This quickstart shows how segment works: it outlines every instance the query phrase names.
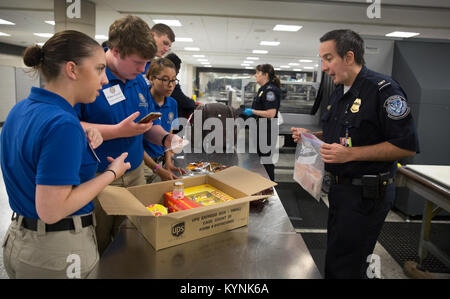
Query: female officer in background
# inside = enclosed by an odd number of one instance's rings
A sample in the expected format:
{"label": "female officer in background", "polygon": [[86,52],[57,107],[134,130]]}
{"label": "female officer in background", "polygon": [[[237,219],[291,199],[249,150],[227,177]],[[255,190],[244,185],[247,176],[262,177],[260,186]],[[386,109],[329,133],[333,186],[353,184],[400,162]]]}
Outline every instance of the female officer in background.
{"label": "female officer in background", "polygon": [[[98,166],[93,149],[99,146],[103,140],[97,129],[83,130],[73,106],[78,103],[89,103],[94,101],[103,84],[108,82],[105,73],[106,64],[104,51],[96,41],[85,34],[70,30],[57,33],[45,43],[43,47],[33,46],[27,48],[23,58],[25,65],[32,67],[43,75],[46,83],[44,88],[33,87],[28,97],[14,106],[10,112],[3,127],[1,135],[1,166],[11,208],[14,212],[11,224],[3,241],[3,256],[6,270],[10,278],[49,278],[86,277],[96,264],[99,258],[95,236],[92,199],[106,186],[122,174],[131,166],[124,162],[127,152],[115,159],[109,157],[109,166],[103,174],[94,178]],[[72,262],[77,267],[69,268]]]}
{"label": "female officer in background", "polygon": [[[259,156],[265,158],[261,160],[271,180],[274,181],[274,167],[271,150],[275,146],[271,146],[271,142],[277,143],[278,134],[272,137],[272,133],[276,134],[271,129],[271,122],[267,120],[267,142],[261,141],[260,123],[260,118],[265,118],[272,121],[277,121],[278,112],[280,105],[281,94],[280,85],[280,80],[275,74],[273,66],[268,64],[257,65],[255,74],[256,82],[261,86],[259,89],[253,101],[252,108],[246,108],[243,112],[246,116],[250,116],[254,115],[257,121],[258,126],[257,143]],[[269,151],[261,149],[263,147],[268,148]]]}

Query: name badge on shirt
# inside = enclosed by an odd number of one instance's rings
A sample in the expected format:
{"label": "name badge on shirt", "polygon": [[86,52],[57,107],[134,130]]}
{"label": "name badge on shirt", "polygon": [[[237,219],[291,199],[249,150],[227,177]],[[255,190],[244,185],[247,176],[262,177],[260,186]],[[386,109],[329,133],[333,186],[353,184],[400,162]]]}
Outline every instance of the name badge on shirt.
{"label": "name badge on shirt", "polygon": [[126,99],[121,89],[119,84],[103,89],[103,92],[107,100],[110,105],[111,106],[117,103]]}

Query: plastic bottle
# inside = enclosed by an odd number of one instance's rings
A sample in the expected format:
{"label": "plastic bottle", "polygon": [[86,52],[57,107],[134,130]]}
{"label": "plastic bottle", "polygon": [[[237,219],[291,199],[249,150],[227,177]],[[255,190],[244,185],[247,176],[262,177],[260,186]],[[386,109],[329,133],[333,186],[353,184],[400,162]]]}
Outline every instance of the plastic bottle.
{"label": "plastic bottle", "polygon": [[184,183],[180,181],[176,181],[178,182],[174,182],[174,186],[172,194],[174,199],[183,199],[184,197]]}

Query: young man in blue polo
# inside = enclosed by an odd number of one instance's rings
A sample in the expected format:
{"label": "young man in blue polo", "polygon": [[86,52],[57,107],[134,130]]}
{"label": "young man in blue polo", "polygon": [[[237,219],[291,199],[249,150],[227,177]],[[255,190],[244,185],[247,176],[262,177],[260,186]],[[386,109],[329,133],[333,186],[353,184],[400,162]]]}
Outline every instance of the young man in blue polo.
{"label": "young man in blue polo", "polygon": [[[159,120],[143,124],[136,122],[149,113],[155,111],[148,87],[141,74],[144,70],[146,63],[155,56],[156,46],[150,29],[146,22],[136,16],[128,16],[117,20],[110,26],[109,37],[105,51],[107,65],[106,72],[109,83],[105,85],[94,103],[81,105],[77,107],[82,126],[86,128],[91,127],[97,128],[102,134],[104,142],[96,151],[101,161],[97,172],[102,172],[107,164],[106,156],[116,157],[123,152],[128,152],[127,162],[131,163],[131,167],[124,176],[114,181],[112,185],[125,187],[145,184],[143,169],[143,140],[169,147],[172,141],[180,138],[164,130]],[[118,231],[119,226],[125,217],[121,216],[107,216],[96,198],[94,202],[97,222],[96,232],[100,255],[104,251]]]}

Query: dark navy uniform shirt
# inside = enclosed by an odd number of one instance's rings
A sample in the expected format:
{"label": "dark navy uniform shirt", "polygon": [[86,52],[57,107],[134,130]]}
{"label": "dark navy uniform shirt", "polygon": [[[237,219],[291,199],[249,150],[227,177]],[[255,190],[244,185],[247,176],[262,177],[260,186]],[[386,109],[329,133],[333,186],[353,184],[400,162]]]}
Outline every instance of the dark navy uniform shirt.
{"label": "dark navy uniform shirt", "polygon": [[[257,93],[254,98],[252,105],[252,109],[259,110],[263,110],[276,109],[276,114],[272,121],[277,121],[278,111],[280,106],[281,94],[281,90],[277,86],[273,84],[269,81],[264,85],[259,88]],[[271,146],[271,132],[272,134],[270,122],[267,122],[267,146]],[[255,116],[258,126],[258,151],[259,155],[264,154],[270,155],[270,152],[266,153],[261,153],[259,146],[259,118],[263,117]],[[273,141],[276,142],[276,139]]]}
{"label": "dark navy uniform shirt", "polygon": [[[416,130],[404,91],[393,79],[385,75],[369,70],[364,65],[347,94],[343,94],[343,85],[338,85],[331,96],[326,110],[322,117],[323,125],[323,139],[327,144],[340,143],[340,138],[346,137],[347,131],[353,147],[373,145],[384,142],[388,142],[402,149],[419,152],[419,145]],[[362,175],[383,173],[387,171],[396,171],[396,161],[383,162],[369,161],[353,161],[346,163],[325,163],[325,169],[335,175],[346,177],[361,177]]]}

